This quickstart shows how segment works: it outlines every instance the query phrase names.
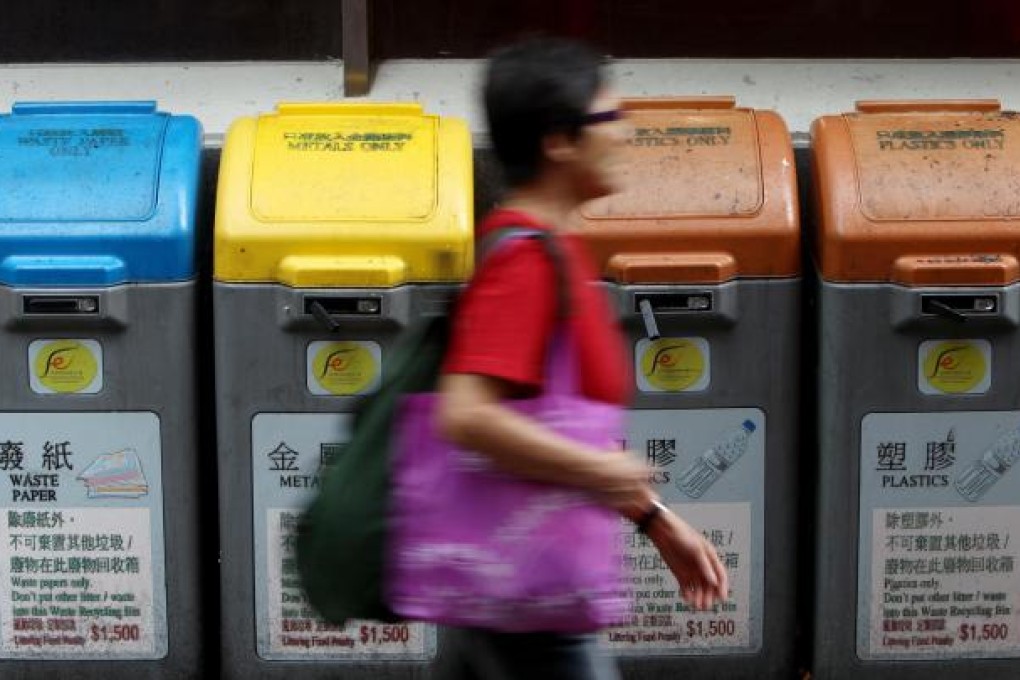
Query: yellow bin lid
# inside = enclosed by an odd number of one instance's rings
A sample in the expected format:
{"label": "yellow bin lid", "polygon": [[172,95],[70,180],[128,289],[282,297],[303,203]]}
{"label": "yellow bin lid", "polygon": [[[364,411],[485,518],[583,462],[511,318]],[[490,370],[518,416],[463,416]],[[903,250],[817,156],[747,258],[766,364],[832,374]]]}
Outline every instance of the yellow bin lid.
{"label": "yellow bin lid", "polygon": [[410,282],[453,282],[465,280],[473,267],[473,212],[472,151],[469,129],[461,119],[425,114],[417,103],[280,103],[275,112],[236,120],[227,134],[221,159],[215,225],[214,279],[223,282],[278,282],[297,287],[388,287]]}
{"label": "yellow bin lid", "polygon": [[821,117],[812,124],[813,167],[817,230],[815,253],[822,279],[835,282],[891,282],[907,286],[960,285],[1005,285],[1020,280],[1020,148],[1014,142],[1020,135],[1020,120],[1014,112],[1002,111],[998,100],[859,101],[854,112]]}

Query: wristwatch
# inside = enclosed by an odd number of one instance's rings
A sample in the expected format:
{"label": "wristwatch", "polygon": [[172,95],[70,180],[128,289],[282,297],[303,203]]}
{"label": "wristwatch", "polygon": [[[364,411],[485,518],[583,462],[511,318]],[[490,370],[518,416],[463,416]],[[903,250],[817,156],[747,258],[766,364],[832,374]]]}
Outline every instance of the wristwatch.
{"label": "wristwatch", "polygon": [[653,500],[651,506],[636,522],[636,528],[641,533],[646,533],[653,521],[661,514],[669,512],[668,508],[658,500]]}

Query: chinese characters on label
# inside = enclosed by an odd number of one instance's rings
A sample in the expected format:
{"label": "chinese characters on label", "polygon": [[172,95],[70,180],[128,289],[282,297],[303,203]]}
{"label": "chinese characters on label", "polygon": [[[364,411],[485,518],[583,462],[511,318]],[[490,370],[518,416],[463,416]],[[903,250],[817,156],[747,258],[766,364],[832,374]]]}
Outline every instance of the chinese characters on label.
{"label": "chinese characters on label", "polygon": [[877,653],[903,651],[949,653],[1018,651],[1020,574],[1016,571],[1017,549],[1011,533],[1020,526],[1020,508],[946,508],[927,510],[874,510],[872,518],[875,550],[872,565],[874,606],[871,613],[871,649]]}
{"label": "chinese characters on label", "polygon": [[168,652],[163,554],[161,466],[159,418],[150,412],[111,413],[0,413],[0,658],[69,659],[111,658],[122,659],[159,659]]}
{"label": "chinese characters on label", "polygon": [[1013,533],[1020,527],[1020,479],[1010,471],[1020,452],[1017,412],[951,412],[947,413],[869,414],[863,419],[861,446],[861,507],[858,600],[858,654],[864,659],[963,658],[1020,657],[1020,578],[1015,565],[1020,556]]}
{"label": "chinese characters on label", "polygon": [[633,605],[629,624],[610,629],[601,635],[610,648],[619,650],[634,649],[688,650],[745,647],[749,644],[750,537],[750,504],[686,504],[671,505],[672,509],[701,530],[723,560],[731,581],[730,599],[707,611],[696,611],[681,600],[676,580],[648,538],[634,530],[633,526],[625,526],[623,536]]}
{"label": "chinese characters on label", "polygon": [[302,511],[318,491],[326,470],[343,454],[348,438],[349,414],[262,414],[255,415],[252,424],[252,462],[255,484],[253,497],[254,503],[257,635],[259,657],[269,660],[302,659],[312,657],[323,659],[382,659],[425,660],[435,654],[435,627],[422,624],[387,624],[371,621],[352,621],[341,627],[319,618],[302,591],[294,552],[298,521]]}
{"label": "chinese characters on label", "polygon": [[5,546],[0,561],[0,583],[8,595],[0,612],[3,651],[36,655],[72,652],[102,655],[155,651],[150,551],[149,512],[146,508],[122,510],[102,509],[25,510],[6,508],[0,518],[0,545]]}
{"label": "chinese characters on label", "polygon": [[667,505],[704,534],[724,562],[730,578],[730,597],[710,611],[694,611],[682,600],[675,578],[650,541],[627,522],[623,527],[624,554],[633,604],[629,622],[601,633],[602,641],[619,655],[721,654],[759,649],[761,642],[761,612],[764,578],[761,567],[764,526],[764,483],[765,417],[759,409],[655,410],[631,410],[627,439],[619,444],[642,457],[650,468],[650,480]]}
{"label": "chinese characters on label", "polygon": [[386,624],[370,621],[350,621],[343,627],[321,619],[311,607],[301,587],[294,550],[299,512],[291,510],[270,510],[269,515],[270,539],[270,577],[269,592],[277,597],[269,605],[269,625],[272,649],[282,652],[298,651],[310,654],[334,654],[339,650],[346,650],[357,655],[414,654],[425,654],[425,638],[422,624]]}

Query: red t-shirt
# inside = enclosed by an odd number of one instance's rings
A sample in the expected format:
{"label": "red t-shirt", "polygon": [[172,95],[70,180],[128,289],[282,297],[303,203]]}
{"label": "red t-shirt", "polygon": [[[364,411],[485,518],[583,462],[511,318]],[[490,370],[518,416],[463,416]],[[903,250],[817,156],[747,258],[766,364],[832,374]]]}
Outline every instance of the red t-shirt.
{"label": "red t-shirt", "polygon": [[[459,301],[443,372],[476,374],[499,378],[518,385],[526,392],[540,391],[544,380],[546,354],[557,323],[557,281],[553,263],[541,242],[526,237],[501,241],[477,266],[476,273]],[[570,322],[575,345],[581,393],[591,399],[624,405],[630,400],[633,381],[622,335],[611,307],[585,247],[579,239],[569,236],[557,236],[566,266],[571,308]],[[496,228],[515,226],[546,230],[551,229],[525,213],[498,209],[490,214],[478,228],[477,238],[482,239]]]}

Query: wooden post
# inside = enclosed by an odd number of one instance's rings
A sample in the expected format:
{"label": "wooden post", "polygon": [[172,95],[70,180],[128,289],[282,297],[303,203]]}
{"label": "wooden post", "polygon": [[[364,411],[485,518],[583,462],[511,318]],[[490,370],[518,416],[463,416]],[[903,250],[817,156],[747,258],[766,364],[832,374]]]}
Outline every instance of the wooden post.
{"label": "wooden post", "polygon": [[369,54],[369,33],[368,0],[342,0],[342,43],[344,70],[344,96],[363,96],[369,94],[371,83],[371,64]]}

